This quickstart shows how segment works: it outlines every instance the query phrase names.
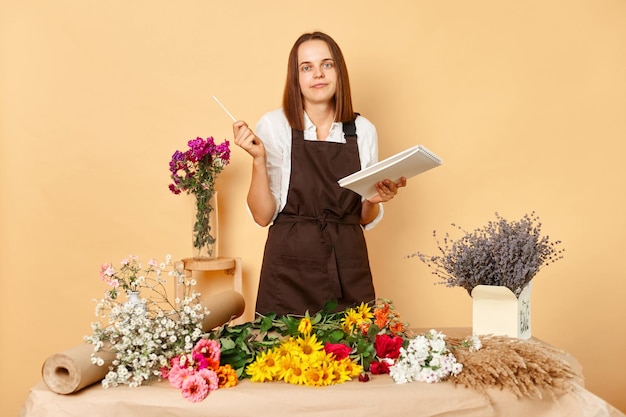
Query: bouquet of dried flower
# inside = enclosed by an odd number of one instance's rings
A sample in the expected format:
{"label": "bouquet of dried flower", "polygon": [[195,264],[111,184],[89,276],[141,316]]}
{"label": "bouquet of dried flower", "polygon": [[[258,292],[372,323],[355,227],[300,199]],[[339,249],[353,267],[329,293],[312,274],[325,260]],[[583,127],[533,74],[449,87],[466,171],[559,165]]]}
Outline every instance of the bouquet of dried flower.
{"label": "bouquet of dried flower", "polygon": [[582,375],[579,370],[575,370],[563,357],[564,352],[547,344],[538,341],[524,340],[502,336],[481,336],[480,341],[481,348],[477,350],[467,346],[461,340],[449,339],[448,343],[458,362],[463,364],[463,371],[449,380],[456,385],[461,385],[475,390],[485,395],[488,388],[508,389],[519,398],[543,398],[544,393],[555,399],[559,393],[572,391],[573,387],[572,380],[582,380]]}
{"label": "bouquet of dried flower", "polygon": [[465,288],[470,293],[476,285],[491,285],[508,287],[517,297],[541,268],[562,258],[564,250],[558,247],[562,241],[550,241],[549,236],[541,236],[541,223],[534,212],[517,221],[508,221],[496,213],[496,221],[489,221],[485,227],[468,232],[452,223],[452,225],[465,233],[459,240],[452,240],[447,232],[442,243],[437,238],[436,231],[432,232],[441,255],[430,256],[419,252],[412,254],[434,269],[433,274],[441,279],[440,283],[450,287],[459,286]]}

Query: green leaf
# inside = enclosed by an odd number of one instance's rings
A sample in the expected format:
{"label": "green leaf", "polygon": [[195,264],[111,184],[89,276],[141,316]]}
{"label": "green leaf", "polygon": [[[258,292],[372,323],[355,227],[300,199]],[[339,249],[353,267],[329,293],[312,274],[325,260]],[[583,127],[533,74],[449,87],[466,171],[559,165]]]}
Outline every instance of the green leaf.
{"label": "green leaf", "polygon": [[312,325],[316,325],[320,323],[321,322],[323,317],[321,313],[317,313],[311,320]]}
{"label": "green leaf", "polygon": [[260,332],[265,333],[269,331],[273,326],[273,320],[269,317],[267,316],[263,318],[260,329]]}
{"label": "green leaf", "polygon": [[[243,379],[242,375],[243,375],[245,369],[242,367],[238,367],[240,368],[235,368],[238,379]],[[231,365],[232,367],[232,364]]]}
{"label": "green leaf", "polygon": [[285,325],[281,332],[282,335],[287,335],[294,336],[298,334],[298,330],[299,320],[292,316],[283,316],[279,321]]}
{"label": "green leaf", "polygon": [[334,299],[333,299],[326,301],[326,302],[323,307],[322,311],[325,312],[330,313],[334,312],[337,308],[338,304],[338,300]]}
{"label": "green leaf", "polygon": [[331,343],[337,343],[342,340],[345,336],[345,333],[341,330],[333,330],[328,337],[328,339],[330,342]]}
{"label": "green leaf", "polygon": [[251,354],[252,352],[248,346],[249,345],[243,344],[241,346],[240,344],[240,349],[247,354]]}
{"label": "green leaf", "polygon": [[222,338],[220,339],[221,349],[224,350],[234,349],[236,346],[235,342],[233,340],[226,338]]}
{"label": "green leaf", "polygon": [[376,336],[380,331],[380,328],[374,324],[372,323],[368,330],[368,334],[367,335],[370,340],[374,340]]}

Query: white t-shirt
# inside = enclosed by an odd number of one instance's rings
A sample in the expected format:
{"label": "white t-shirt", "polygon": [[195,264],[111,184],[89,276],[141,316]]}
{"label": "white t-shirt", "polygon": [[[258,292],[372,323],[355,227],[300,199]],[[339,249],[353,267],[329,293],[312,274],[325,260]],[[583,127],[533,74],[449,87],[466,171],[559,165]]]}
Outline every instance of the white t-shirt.
{"label": "white t-shirt", "polygon": [[[292,141],[291,128],[281,108],[265,114],[257,123],[255,133],[263,142],[266,149],[267,161],[267,167],[271,191],[276,201],[276,209],[272,221],[285,206],[288,193],[291,168],[291,147]],[[378,144],[375,126],[369,120],[359,115],[355,121],[361,168],[367,167],[377,162],[378,154]],[[343,131],[343,124],[336,122],[331,127],[327,141],[331,142],[346,143]],[[305,112],[305,121],[304,140],[317,140],[316,128]],[[365,226],[366,231],[372,228],[383,218],[383,206],[379,204],[380,209],[377,217]]]}

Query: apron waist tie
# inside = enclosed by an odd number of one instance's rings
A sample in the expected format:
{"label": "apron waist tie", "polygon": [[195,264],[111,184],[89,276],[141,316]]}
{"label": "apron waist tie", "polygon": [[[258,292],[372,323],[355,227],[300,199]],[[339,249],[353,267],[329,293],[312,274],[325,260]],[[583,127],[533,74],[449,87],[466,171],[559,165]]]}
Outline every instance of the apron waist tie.
{"label": "apron waist tie", "polygon": [[[334,211],[330,209],[324,209],[321,215],[316,217],[310,216],[304,216],[292,214],[286,214],[282,213],[278,215],[274,222],[275,223],[300,222],[318,222],[320,228],[320,232],[324,232],[328,223],[336,223],[343,224],[360,225],[360,216],[356,215],[345,215],[342,213]],[[322,243],[326,242],[322,233],[321,238]]]}
{"label": "apron waist tie", "polygon": [[[274,223],[303,222],[318,222],[320,233],[320,240],[323,245],[327,242],[325,230],[329,222],[330,223],[348,224],[355,225],[360,225],[360,216],[356,215],[344,215],[343,212],[339,212],[329,209],[324,209],[321,215],[316,217],[310,216],[304,216],[280,213],[274,221]],[[328,274],[331,291],[332,296],[338,299],[342,299],[342,292],[338,269],[335,248],[332,244],[327,260],[326,269]]]}

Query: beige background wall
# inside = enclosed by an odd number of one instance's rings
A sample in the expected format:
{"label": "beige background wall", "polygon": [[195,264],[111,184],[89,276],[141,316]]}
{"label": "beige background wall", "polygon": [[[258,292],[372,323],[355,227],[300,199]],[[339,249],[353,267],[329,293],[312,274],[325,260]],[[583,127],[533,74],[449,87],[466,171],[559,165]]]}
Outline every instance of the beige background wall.
{"label": "beige background wall", "polygon": [[[622,0],[328,1],[153,1],[0,0],[0,339],[0,394],[6,415],[16,415],[31,386],[39,381],[41,364],[51,354],[80,344],[93,318],[93,300],[105,290],[97,275],[100,264],[134,254],[147,258],[170,254],[182,258],[190,255],[190,212],[185,198],[168,193],[168,158],[190,138],[213,135],[218,141],[231,138],[230,121],[210,98],[215,94],[240,118],[254,124],[264,112],[279,107],[288,50],[301,32],[318,29],[328,32],[341,44],[349,64],[356,108],[378,126],[381,159],[416,143],[424,144],[444,158],[444,166],[414,179],[388,207],[383,224],[367,234],[378,295],[392,299],[406,320],[416,327],[471,326],[471,298],[462,290],[436,286],[426,266],[406,256],[416,251],[436,252],[432,231],[452,231],[452,221],[472,230],[493,218],[496,211],[511,220],[536,210],[546,234],[563,241],[567,257],[539,273],[532,292],[533,334],[574,354],[583,365],[589,389],[625,411],[626,361],[626,272],[622,253],[626,247],[625,219],[626,57],[626,3]],[[255,227],[244,207],[251,161],[240,149],[233,149],[232,163],[218,179],[220,203],[220,254],[243,257],[246,300],[253,305],[266,229]]]}

